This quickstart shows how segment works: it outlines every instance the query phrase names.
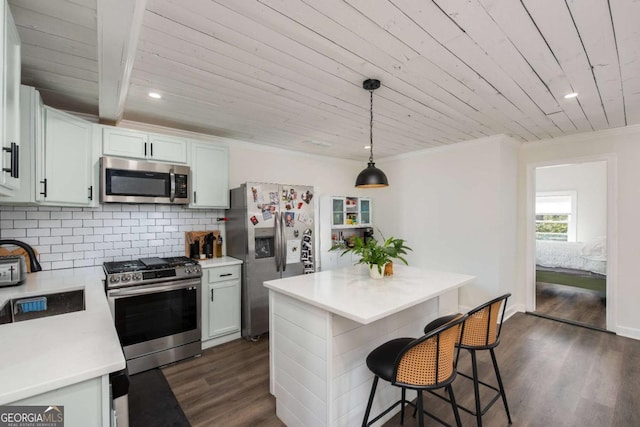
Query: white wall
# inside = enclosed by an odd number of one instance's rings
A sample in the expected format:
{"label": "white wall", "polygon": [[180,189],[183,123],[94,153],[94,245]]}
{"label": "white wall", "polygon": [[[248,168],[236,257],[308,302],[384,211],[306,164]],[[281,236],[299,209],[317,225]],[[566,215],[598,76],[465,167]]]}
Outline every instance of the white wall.
{"label": "white wall", "polygon": [[[640,181],[640,125],[617,129],[581,134],[545,141],[528,143],[523,146],[521,160],[521,176],[519,194],[519,209],[521,220],[525,221],[526,205],[531,202],[527,200],[527,180],[533,177],[527,177],[528,167],[548,163],[573,162],[577,160],[590,161],[613,158],[615,175],[613,175],[615,193],[609,195],[608,205],[615,213],[613,220],[618,229],[609,229],[608,237],[609,251],[617,254],[617,263],[610,261],[608,267],[608,286],[615,286],[615,298],[607,301],[608,308],[615,307],[618,316],[613,319],[613,329],[619,334],[640,339],[640,311],[637,307],[640,296],[640,287],[637,282],[640,275],[639,249],[640,233],[640,223],[637,216],[640,211],[640,192],[638,188]],[[523,286],[527,279],[527,269],[526,224],[520,224],[518,228],[520,237],[518,283]]]}
{"label": "white wall", "polygon": [[519,144],[507,136],[497,136],[430,150],[379,162],[378,166],[388,175],[390,187],[376,191],[375,225],[384,235],[404,238],[413,250],[408,257],[410,265],[469,274],[477,276],[474,283],[461,289],[459,295],[461,306],[470,308],[505,292],[515,292],[516,252],[517,245],[516,236],[517,175]]}
{"label": "white wall", "polygon": [[587,242],[594,238],[601,236],[606,236],[607,180],[606,162],[600,161],[550,167],[536,168],[536,191],[576,191],[577,195],[576,221],[578,242]]}

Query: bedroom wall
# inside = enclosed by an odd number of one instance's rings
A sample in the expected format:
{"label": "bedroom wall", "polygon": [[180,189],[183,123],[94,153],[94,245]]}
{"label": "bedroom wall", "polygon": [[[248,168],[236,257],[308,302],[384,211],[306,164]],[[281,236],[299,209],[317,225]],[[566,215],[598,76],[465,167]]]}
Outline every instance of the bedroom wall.
{"label": "bedroom wall", "polygon": [[507,136],[495,136],[411,154],[378,162],[378,166],[387,174],[390,184],[389,188],[376,190],[375,225],[384,235],[404,238],[414,250],[408,257],[409,265],[469,274],[478,277],[472,285],[463,287],[459,292],[460,306],[470,308],[504,292],[518,292],[515,287],[516,255],[516,237],[517,175],[519,144]]}
{"label": "bedroom wall", "polygon": [[[637,218],[640,207],[640,193],[637,188],[640,181],[640,143],[640,126],[636,125],[623,128],[580,134],[549,140],[523,144],[521,158],[518,215],[521,221],[526,221],[527,194],[527,179],[528,167],[542,164],[581,161],[593,161],[612,157],[615,171],[614,179],[615,193],[611,194],[607,203],[614,209],[617,228],[608,234],[610,250],[617,252],[617,262],[609,262],[608,284],[614,287],[615,295],[613,301],[608,301],[608,307],[615,306],[614,330],[621,335],[640,339],[640,312],[637,308],[637,303],[640,299],[640,288],[637,284],[640,273],[640,264],[638,260],[638,242],[640,238],[640,223]],[[518,282],[523,284],[527,279],[527,269],[526,224],[518,226],[520,248]]]}
{"label": "bedroom wall", "polygon": [[577,164],[536,168],[536,191],[561,191],[572,190],[577,192],[577,207],[576,212],[577,242],[587,242],[597,237],[606,236],[607,178],[606,162],[590,162]]}

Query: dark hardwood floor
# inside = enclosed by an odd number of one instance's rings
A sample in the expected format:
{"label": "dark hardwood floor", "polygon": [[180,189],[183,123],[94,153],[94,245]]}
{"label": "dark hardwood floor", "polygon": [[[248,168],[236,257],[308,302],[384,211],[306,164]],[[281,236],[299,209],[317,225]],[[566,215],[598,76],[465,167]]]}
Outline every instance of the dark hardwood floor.
{"label": "dark hardwood floor", "polygon": [[[504,323],[502,340],[496,352],[506,390],[514,426],[640,426],[640,341],[524,314],[518,313]],[[185,413],[193,426],[283,426],[275,416],[275,403],[268,386],[268,339],[255,343],[239,340],[204,351],[201,357],[166,367],[163,371]],[[449,423],[455,422],[450,406],[436,397],[428,395],[424,399],[426,409],[435,413]],[[469,381],[459,376],[453,384],[458,403],[471,407],[474,395]],[[509,426],[502,403],[498,400],[483,418],[484,426]],[[479,355],[479,370],[484,381],[494,383],[493,370],[488,352]],[[462,352],[459,368],[462,372],[470,372],[470,357]],[[475,419],[470,415],[461,411],[462,424],[468,426],[475,425]],[[390,427],[400,426],[398,415],[384,425]],[[404,426],[417,426],[417,421],[409,416]],[[439,425],[431,420],[425,419],[427,426]]]}
{"label": "dark hardwood floor", "polygon": [[536,285],[536,313],[552,317],[576,322],[604,330],[606,329],[606,299],[604,293],[600,292],[562,285],[538,282]]}

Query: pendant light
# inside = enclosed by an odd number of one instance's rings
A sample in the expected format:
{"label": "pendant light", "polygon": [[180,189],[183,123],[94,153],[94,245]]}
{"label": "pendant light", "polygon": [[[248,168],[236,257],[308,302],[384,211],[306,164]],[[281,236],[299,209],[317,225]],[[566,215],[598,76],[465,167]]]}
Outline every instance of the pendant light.
{"label": "pendant light", "polygon": [[365,169],[361,171],[357,177],[355,187],[358,188],[380,188],[388,186],[388,181],[386,176],[383,171],[375,167],[375,164],[373,158],[373,139],[372,135],[373,121],[373,90],[380,88],[380,81],[375,79],[368,79],[363,82],[363,88],[370,92],[370,142],[369,146],[370,150],[370,155],[368,165]]}

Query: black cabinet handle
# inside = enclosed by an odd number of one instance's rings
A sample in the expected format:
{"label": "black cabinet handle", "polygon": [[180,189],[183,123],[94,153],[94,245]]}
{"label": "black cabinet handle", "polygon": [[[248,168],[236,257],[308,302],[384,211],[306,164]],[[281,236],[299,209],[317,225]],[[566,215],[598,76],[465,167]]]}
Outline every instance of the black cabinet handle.
{"label": "black cabinet handle", "polygon": [[211,300],[213,303],[214,299],[214,289],[211,289]]}
{"label": "black cabinet handle", "polygon": [[42,195],[46,198],[47,196],[47,180],[46,178],[43,180],[39,182],[44,185],[44,191],[39,193]]}
{"label": "black cabinet handle", "polygon": [[15,178],[19,178],[18,167],[19,169],[19,146],[15,142],[11,142],[11,147],[3,147],[3,151],[10,153],[10,167],[1,169],[5,172],[9,173],[11,177]]}
{"label": "black cabinet handle", "polygon": [[89,190],[89,194],[88,198],[89,200],[93,200],[93,186],[91,186],[87,189]]}
{"label": "black cabinet handle", "polygon": [[222,274],[218,277],[223,277],[232,276],[232,273],[225,273],[227,274]]}
{"label": "black cabinet handle", "polygon": [[197,198],[196,191],[194,191],[193,194],[193,203],[196,204],[197,202]]}
{"label": "black cabinet handle", "polygon": [[144,155],[146,158],[147,154],[147,144],[145,141],[144,146]]}
{"label": "black cabinet handle", "polygon": [[150,143],[150,156],[153,157],[153,143]]}

